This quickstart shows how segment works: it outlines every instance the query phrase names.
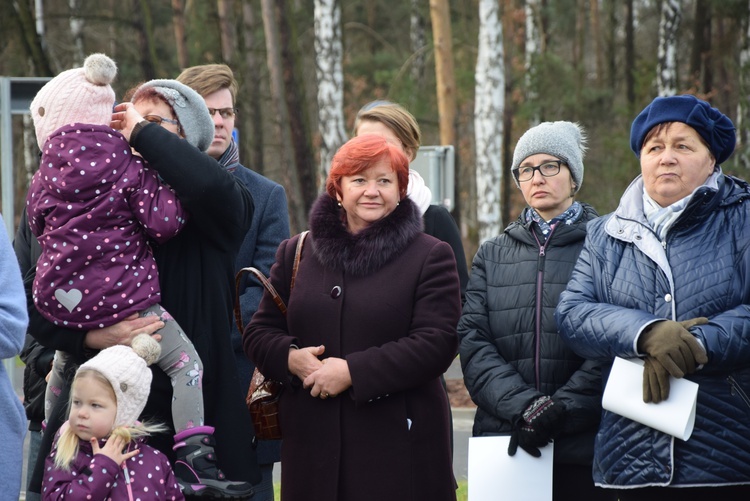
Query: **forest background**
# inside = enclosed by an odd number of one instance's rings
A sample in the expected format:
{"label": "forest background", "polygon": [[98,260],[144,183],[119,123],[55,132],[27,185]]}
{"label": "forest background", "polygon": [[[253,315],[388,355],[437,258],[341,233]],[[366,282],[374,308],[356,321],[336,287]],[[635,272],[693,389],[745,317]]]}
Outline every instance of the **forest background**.
{"label": "forest background", "polygon": [[[621,193],[639,172],[639,163],[629,148],[630,124],[637,113],[657,95],[692,93],[707,100],[730,117],[738,128],[738,148],[722,169],[745,179],[750,173],[750,152],[747,142],[750,90],[750,0],[153,0],[1,0],[0,5],[0,77],[48,77],[81,64],[88,53],[104,52],[117,62],[119,71],[114,87],[119,98],[139,82],[156,78],[174,78],[186,66],[224,61],[232,67],[240,83],[237,126],[243,164],[286,186],[293,232],[305,230],[308,212],[332,154],[349,137],[358,108],[375,98],[399,102],[414,114],[422,129],[424,145],[453,144],[456,152],[455,203],[453,214],[460,226],[469,262],[481,241],[494,235],[519,215],[524,203],[508,172],[515,142],[526,129],[541,121],[567,120],[579,122],[588,131],[589,151],[585,160],[585,180],[577,198],[593,205],[602,215],[615,209]],[[13,116],[14,216],[19,217],[30,178],[38,166],[33,127],[28,116]]]}

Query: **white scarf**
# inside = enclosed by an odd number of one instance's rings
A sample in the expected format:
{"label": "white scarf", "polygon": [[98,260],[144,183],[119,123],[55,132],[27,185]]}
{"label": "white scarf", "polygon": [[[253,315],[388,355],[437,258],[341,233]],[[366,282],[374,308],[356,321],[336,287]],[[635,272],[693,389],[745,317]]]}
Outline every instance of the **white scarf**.
{"label": "white scarf", "polygon": [[679,217],[696,191],[703,187],[707,187],[714,190],[718,190],[718,177],[722,172],[719,170],[715,170],[702,185],[698,186],[692,193],[680,200],[666,207],[662,207],[648,195],[645,189],[645,184],[643,191],[643,207],[644,213],[651,227],[657,234],[660,240],[664,240],[668,230]]}
{"label": "white scarf", "polygon": [[426,185],[424,180],[419,173],[414,170],[410,169],[407,190],[407,195],[418,207],[422,216],[424,214],[431,204],[432,198],[432,194],[430,190]]}

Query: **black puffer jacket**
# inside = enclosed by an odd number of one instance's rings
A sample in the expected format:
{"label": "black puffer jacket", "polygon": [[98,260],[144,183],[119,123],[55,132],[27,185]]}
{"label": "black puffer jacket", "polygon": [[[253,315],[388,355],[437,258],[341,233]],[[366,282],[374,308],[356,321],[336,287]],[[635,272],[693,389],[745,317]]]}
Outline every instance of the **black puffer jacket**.
{"label": "black puffer jacket", "polygon": [[529,404],[539,396],[548,395],[564,404],[567,410],[564,432],[555,440],[555,462],[590,465],[593,457],[593,440],[601,414],[601,366],[574,355],[558,335],[554,313],[560,294],[565,288],[584,242],[587,222],[598,216],[591,206],[582,204],[584,210],[579,220],[571,225],[558,224],[542,246],[535,233],[536,225],[524,223],[521,218],[509,225],[501,235],[482,244],[474,259],[462,315],[458,328],[460,339],[460,357],[466,385],[477,407],[473,432],[475,436],[509,433]]}

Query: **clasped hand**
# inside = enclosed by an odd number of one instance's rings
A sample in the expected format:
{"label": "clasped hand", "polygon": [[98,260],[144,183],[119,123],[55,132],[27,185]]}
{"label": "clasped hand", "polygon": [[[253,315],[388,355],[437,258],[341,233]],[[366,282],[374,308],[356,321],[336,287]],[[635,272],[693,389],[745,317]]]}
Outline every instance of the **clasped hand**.
{"label": "clasped hand", "polygon": [[697,338],[688,330],[694,326],[708,324],[708,319],[703,316],[679,322],[668,320],[660,321],[651,325],[650,329],[641,334],[638,344],[639,351],[643,352],[648,355],[644,361],[643,388],[643,400],[647,403],[651,402],[658,403],[668,398],[670,387],[669,376],[680,378],[695,371],[698,365],[706,364],[708,360],[707,355]]}
{"label": "clasped hand", "polygon": [[318,358],[324,354],[325,347],[321,345],[314,347],[310,347],[290,350],[289,359],[289,370],[303,382],[303,387],[310,390],[311,397],[324,399],[337,396],[351,387],[351,377],[346,359],[331,357],[322,360]]}

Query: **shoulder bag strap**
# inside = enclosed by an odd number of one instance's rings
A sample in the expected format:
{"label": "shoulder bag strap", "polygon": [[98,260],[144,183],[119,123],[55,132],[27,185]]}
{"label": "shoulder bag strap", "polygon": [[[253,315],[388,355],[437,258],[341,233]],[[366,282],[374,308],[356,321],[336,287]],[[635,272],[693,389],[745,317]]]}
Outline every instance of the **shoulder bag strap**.
{"label": "shoulder bag strap", "polygon": [[[271,296],[274,302],[282,313],[286,315],[287,308],[283,300],[269,280],[261,271],[254,267],[247,267],[240,270],[237,274],[235,280],[236,295],[235,296],[234,313],[235,319],[239,332],[242,333],[244,329],[239,299],[240,295],[239,290],[242,278],[245,273],[251,273],[258,279],[266,290]],[[290,293],[294,285],[301,257],[302,249],[304,242],[309,230],[301,233],[298,240],[295,255],[290,286]]]}

